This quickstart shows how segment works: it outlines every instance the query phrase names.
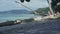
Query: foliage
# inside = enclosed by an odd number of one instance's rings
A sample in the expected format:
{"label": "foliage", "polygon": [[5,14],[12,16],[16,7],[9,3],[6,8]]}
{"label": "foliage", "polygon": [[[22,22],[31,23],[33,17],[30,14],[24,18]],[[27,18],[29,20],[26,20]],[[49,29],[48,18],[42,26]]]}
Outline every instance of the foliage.
{"label": "foliage", "polygon": [[[46,13],[50,10],[49,9],[48,7],[44,8],[40,8],[34,11],[41,15],[48,14]],[[34,14],[33,11],[32,13]]]}
{"label": "foliage", "polygon": [[51,6],[53,10],[53,11],[58,12],[56,11],[60,12],[59,8],[60,10],[60,3],[58,6],[58,4],[60,1],[60,0],[50,0],[52,1],[51,4],[53,6]]}

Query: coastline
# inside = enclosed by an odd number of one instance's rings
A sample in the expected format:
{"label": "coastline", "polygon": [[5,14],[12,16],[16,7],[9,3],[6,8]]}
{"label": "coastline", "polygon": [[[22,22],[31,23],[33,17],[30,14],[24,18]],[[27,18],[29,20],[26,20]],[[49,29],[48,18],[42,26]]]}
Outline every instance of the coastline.
{"label": "coastline", "polygon": [[13,21],[8,21],[0,23],[0,27],[7,26],[9,26],[19,24],[31,22],[35,21],[32,19],[34,18],[30,18],[30,19],[18,20],[20,19]]}
{"label": "coastline", "polygon": [[[47,18],[43,17],[43,19],[40,15],[40,17],[27,19],[21,20],[20,19],[13,21],[8,21],[0,23],[0,27],[7,26],[9,26],[19,24],[26,24],[32,22],[42,22],[50,20],[54,20],[58,19],[56,20],[60,19],[60,17],[56,18],[51,18],[51,15],[50,18]],[[50,16],[45,16],[48,17]],[[44,20],[44,18],[45,18],[45,19]],[[36,19],[36,20],[35,21],[35,19]],[[37,21],[37,19],[38,19],[38,20]]]}

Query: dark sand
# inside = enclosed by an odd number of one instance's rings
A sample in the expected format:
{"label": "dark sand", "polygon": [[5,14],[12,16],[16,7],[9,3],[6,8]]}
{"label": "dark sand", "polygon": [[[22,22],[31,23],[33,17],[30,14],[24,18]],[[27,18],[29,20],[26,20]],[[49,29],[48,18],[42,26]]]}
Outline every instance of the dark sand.
{"label": "dark sand", "polygon": [[42,21],[38,22],[31,22],[27,24],[20,24],[9,26],[0,27],[0,34],[60,34],[60,19],[55,19],[53,20],[47,20],[40,22]]}

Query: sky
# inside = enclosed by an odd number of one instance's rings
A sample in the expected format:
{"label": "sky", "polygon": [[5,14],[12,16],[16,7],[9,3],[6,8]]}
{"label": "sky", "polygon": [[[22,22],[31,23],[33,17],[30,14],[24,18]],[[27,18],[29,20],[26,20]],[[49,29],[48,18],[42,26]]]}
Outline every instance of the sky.
{"label": "sky", "polygon": [[[25,9],[30,10],[26,8],[19,4],[15,2],[17,0],[0,0],[0,11],[4,11],[11,10],[16,10],[20,9],[18,10]],[[26,2],[26,1],[23,3],[22,4],[34,10],[40,8],[48,7],[48,4],[46,0],[31,0],[30,2]],[[19,1],[20,0],[18,0],[18,1]]]}

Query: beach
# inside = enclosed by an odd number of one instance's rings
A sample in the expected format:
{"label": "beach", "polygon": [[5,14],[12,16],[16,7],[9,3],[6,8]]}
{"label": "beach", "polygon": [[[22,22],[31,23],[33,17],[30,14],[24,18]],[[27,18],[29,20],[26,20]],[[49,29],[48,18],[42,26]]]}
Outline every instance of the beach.
{"label": "beach", "polygon": [[10,26],[8,26],[0,27],[0,33],[3,34],[60,34],[60,19],[54,19],[52,20],[48,20],[35,22],[31,22],[26,24],[18,24]]}

